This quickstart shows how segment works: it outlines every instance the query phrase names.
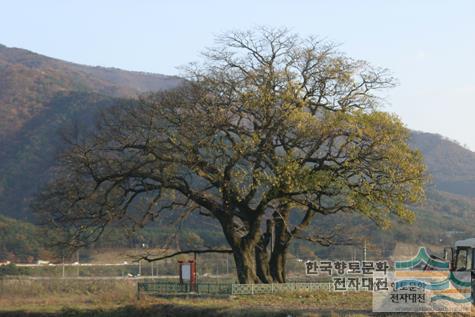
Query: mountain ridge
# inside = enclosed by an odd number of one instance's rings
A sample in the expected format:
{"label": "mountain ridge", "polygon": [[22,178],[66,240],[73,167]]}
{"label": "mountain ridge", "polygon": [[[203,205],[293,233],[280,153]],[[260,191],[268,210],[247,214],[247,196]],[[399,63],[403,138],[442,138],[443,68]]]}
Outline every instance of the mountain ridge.
{"label": "mountain ridge", "polygon": [[2,54],[2,49],[5,52],[9,52],[9,56],[13,59],[18,59],[19,56],[23,56],[26,54],[37,57],[43,59],[62,63],[74,66],[78,66],[85,69],[90,69],[91,71],[94,69],[99,69],[109,71],[118,71],[130,73],[138,75],[150,76],[155,78],[170,79],[181,80],[181,78],[177,76],[171,75],[166,75],[152,72],[123,69],[116,67],[111,67],[96,65],[90,65],[67,61],[61,59],[40,54],[30,50],[16,47],[9,47],[5,45],[0,43],[0,57]]}
{"label": "mountain ridge", "polygon": [[431,175],[431,183],[439,190],[470,197],[475,197],[475,153],[456,142],[439,134],[417,131],[412,131],[411,134],[410,144],[417,148],[422,152]]}
{"label": "mountain ridge", "polygon": [[[19,218],[28,217],[28,198],[43,181],[54,162],[54,147],[57,142],[57,131],[62,127],[82,117],[82,120],[91,121],[97,111],[111,105],[147,92],[171,88],[183,81],[178,77],[151,73],[128,71],[107,67],[82,65],[49,57],[19,48],[11,48],[0,44],[0,213]],[[432,187],[438,190],[471,198],[475,197],[475,153],[439,135],[412,130],[410,141],[412,146],[421,150],[425,157],[429,172],[432,176]],[[21,180],[25,173],[29,174],[26,181]]]}
{"label": "mountain ridge", "polygon": [[68,62],[38,54],[27,50],[16,48],[11,48],[1,45],[0,50],[0,97],[0,138],[12,136],[29,120],[44,109],[44,105],[58,93],[68,91],[89,91],[113,97],[134,97],[145,92],[172,88],[180,83],[181,79],[175,76],[128,71],[113,68],[95,67]]}

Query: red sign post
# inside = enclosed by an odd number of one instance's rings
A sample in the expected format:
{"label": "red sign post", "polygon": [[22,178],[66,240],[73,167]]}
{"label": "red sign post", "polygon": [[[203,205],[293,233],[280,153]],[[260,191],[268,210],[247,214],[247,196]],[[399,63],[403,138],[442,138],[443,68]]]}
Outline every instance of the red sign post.
{"label": "red sign post", "polygon": [[184,261],[178,261],[179,265],[179,272],[180,284],[188,284],[189,282],[190,287],[190,291],[196,291],[196,263],[194,260],[190,260],[186,262]]}

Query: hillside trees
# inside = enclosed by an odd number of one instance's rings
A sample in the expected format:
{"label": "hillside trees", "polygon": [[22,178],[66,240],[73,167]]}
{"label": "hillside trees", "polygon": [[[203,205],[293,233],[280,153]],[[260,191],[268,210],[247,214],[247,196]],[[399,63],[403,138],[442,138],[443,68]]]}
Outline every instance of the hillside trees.
{"label": "hillside trees", "polygon": [[52,223],[66,229],[71,245],[78,246],[97,239],[106,227],[116,225],[143,226],[170,209],[184,217],[193,212],[218,222],[230,247],[241,283],[284,282],[286,253],[293,238],[302,238],[325,243],[324,237],[305,231],[317,215],[360,213],[382,226],[387,226],[394,216],[403,220],[411,220],[413,215],[406,205],[423,199],[424,167],[420,153],[407,146],[408,131],[396,116],[377,110],[380,104],[379,91],[393,86],[393,80],[385,71],[345,56],[337,51],[334,46],[311,38],[303,39],[285,30],[260,28],[256,31],[228,33],[218,38],[218,46],[205,52],[203,63],[191,65],[187,71],[187,82],[179,88],[146,96],[136,104],[119,105],[104,112],[95,131],[85,136],[70,137],[71,146],[62,156],[55,179],[37,199],[36,210],[47,215]]}

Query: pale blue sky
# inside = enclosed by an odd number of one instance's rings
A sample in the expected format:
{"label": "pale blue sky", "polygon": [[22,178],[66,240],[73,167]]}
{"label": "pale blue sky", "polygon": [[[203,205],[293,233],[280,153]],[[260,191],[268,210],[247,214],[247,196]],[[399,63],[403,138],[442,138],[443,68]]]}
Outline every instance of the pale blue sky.
{"label": "pale blue sky", "polygon": [[230,29],[246,29],[258,25],[285,26],[302,35],[317,35],[341,44],[341,49],[350,56],[367,60],[376,65],[389,68],[399,80],[400,85],[388,94],[389,103],[384,110],[397,113],[410,128],[430,132],[436,132],[457,140],[475,151],[475,1],[469,0],[435,1],[410,0],[306,1],[246,1],[169,1],[71,0],[43,1],[0,0],[0,44],[24,48],[46,55],[83,64],[107,66],[167,74],[180,74],[176,67],[197,59],[199,53],[204,47],[212,45],[214,35]]}

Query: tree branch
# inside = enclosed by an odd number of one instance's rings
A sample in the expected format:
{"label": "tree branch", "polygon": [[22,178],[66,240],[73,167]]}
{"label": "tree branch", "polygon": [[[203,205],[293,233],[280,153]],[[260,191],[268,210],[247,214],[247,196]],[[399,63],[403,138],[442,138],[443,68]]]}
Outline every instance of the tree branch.
{"label": "tree branch", "polygon": [[194,253],[195,254],[216,253],[230,253],[234,252],[230,249],[207,249],[203,250],[192,250],[178,251],[174,253],[164,256],[154,258],[150,258],[148,255],[141,257],[133,262],[137,262],[141,260],[145,260],[149,262],[159,261],[162,260],[174,257],[179,255],[186,254]]}

